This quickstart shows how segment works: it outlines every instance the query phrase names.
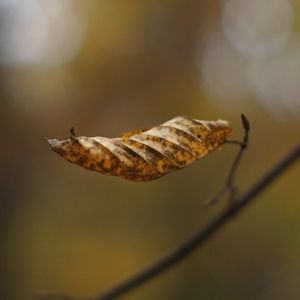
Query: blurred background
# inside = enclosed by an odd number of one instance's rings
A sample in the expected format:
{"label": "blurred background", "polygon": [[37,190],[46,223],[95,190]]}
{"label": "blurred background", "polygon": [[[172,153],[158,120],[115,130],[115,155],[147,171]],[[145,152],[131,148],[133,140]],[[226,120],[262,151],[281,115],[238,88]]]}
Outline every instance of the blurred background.
{"label": "blurred background", "polygon": [[[214,0],[131,1],[13,0],[0,0],[0,60],[1,190],[0,213],[1,253],[1,299],[31,300],[35,291],[63,292],[78,296],[91,295],[102,291],[142,268],[198,230],[226,204],[222,202],[208,209],[200,206],[221,187],[238,148],[229,144],[187,168],[152,182],[138,183],[90,172],[68,163],[51,151],[43,138],[66,138],[74,125],[79,135],[114,137],[127,130],[154,126],[180,114],[206,120],[226,119],[234,129],[234,139],[241,139],[243,134],[240,118],[242,112],[249,118],[252,127],[250,146],[240,167],[237,182],[241,191],[254,182],[292,147],[299,142],[300,120],[300,0]],[[287,172],[203,247],[178,266],[124,297],[124,299],[232,299],[300,299],[300,188],[299,184],[300,166],[299,162]]]}

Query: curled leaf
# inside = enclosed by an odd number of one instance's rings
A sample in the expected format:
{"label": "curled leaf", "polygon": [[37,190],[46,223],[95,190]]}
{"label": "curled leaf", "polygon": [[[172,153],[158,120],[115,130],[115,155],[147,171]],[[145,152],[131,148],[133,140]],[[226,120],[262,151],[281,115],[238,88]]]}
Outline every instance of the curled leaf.
{"label": "curled leaf", "polygon": [[74,130],[72,130],[71,136],[65,140],[49,139],[47,140],[54,151],[70,162],[77,164],[87,169],[99,172],[103,174],[116,176],[135,181],[148,181],[156,179],[173,171],[183,168],[204,156],[208,153],[220,147],[226,140],[232,131],[227,121],[220,120],[214,121],[202,121],[186,117],[180,116],[172,119],[160,125],[147,130],[136,130],[123,134],[121,137],[115,138],[75,136]]}

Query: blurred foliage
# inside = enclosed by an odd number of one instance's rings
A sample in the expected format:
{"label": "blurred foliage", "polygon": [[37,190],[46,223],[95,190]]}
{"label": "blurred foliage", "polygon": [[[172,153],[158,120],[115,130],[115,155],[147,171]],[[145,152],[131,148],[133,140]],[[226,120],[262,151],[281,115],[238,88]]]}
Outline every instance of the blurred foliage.
{"label": "blurred foliage", "polygon": [[[66,60],[53,60],[62,50],[41,57],[41,61],[32,63],[8,62],[1,64],[0,108],[1,140],[1,198],[0,202],[1,260],[1,299],[30,299],[36,290],[61,291],[75,295],[89,295],[97,293],[139,269],[195,232],[220,209],[223,203],[204,210],[200,204],[216,192],[222,183],[237,149],[234,145],[228,145],[188,168],[153,182],[137,183],[86,171],[66,163],[53,154],[43,137],[66,137],[70,127],[75,126],[79,134],[90,136],[96,135],[112,137],[131,129],[148,127],[178,115],[185,115],[204,120],[224,119],[229,121],[234,129],[234,139],[242,137],[241,111],[250,119],[252,127],[250,147],[240,168],[238,183],[241,190],[255,181],[299,140],[300,124],[298,112],[291,116],[284,111],[275,113],[252,93],[237,97],[233,103],[228,95],[211,92],[213,86],[218,93],[218,85],[207,84],[199,68],[198,57],[207,52],[206,42],[211,35],[222,30],[222,1],[106,1],[68,1],[73,8],[50,16],[60,16],[62,28],[56,28],[47,42],[46,50],[56,43],[56,38],[64,28],[64,18],[75,12],[81,25],[82,38],[79,50]],[[180,265],[124,298],[131,299],[296,299],[300,297],[299,277],[300,267],[300,221],[299,182],[300,164],[292,168],[241,215],[201,249]],[[295,35],[299,29],[300,4],[294,1]],[[224,74],[232,78],[226,63],[220,65]],[[0,5],[0,18],[10,16]],[[0,36],[4,36],[10,28],[2,26]],[[280,82],[272,87],[280,90]]]}

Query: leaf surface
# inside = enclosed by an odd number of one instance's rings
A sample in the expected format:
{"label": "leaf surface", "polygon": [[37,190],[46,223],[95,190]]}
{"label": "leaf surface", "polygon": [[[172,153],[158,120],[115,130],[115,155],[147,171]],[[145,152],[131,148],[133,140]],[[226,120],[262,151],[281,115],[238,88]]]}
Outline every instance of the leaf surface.
{"label": "leaf surface", "polygon": [[214,121],[202,121],[182,116],[178,116],[160,125],[147,130],[137,129],[123,134],[117,138],[74,136],[74,133],[68,138],[64,140],[51,139],[47,140],[51,146],[53,150],[67,160],[89,170],[97,171],[103,174],[121,177],[129,180],[140,181],[148,181],[156,179],[173,171],[183,168],[223,145],[227,137],[233,132],[227,121],[220,120]]}

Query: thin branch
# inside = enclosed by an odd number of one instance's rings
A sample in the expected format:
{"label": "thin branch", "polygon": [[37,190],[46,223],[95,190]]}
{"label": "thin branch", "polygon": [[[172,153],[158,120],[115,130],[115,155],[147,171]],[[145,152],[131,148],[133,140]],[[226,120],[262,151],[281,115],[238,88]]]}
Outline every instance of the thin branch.
{"label": "thin branch", "polygon": [[242,157],[248,145],[249,137],[250,124],[246,117],[242,113],[241,118],[244,129],[244,134],[243,141],[230,140],[225,142],[225,143],[230,144],[238,144],[240,147],[239,151],[236,157],[233,162],[228,174],[227,178],[223,186],[217,194],[210,199],[204,202],[202,206],[208,206],[217,202],[227,193],[228,193],[229,204],[232,204],[231,203],[235,197],[237,190],[236,186],[234,184],[234,179],[236,175],[238,166],[239,166]]}
{"label": "thin branch", "polygon": [[209,223],[202,229],[181,245],[163,257],[140,272],[134,275],[130,278],[122,282],[106,292],[93,298],[93,300],[110,300],[122,295],[139,286],[174,266],[185,258],[210,238],[226,223],[230,220],[232,216],[237,214],[257,196],[263,191],[280,175],[300,157],[300,144],[289,153],[242,195],[234,200],[232,205],[227,207]]}
{"label": "thin branch", "polygon": [[[217,231],[235,215],[245,207],[270,185],[275,179],[285,171],[300,158],[300,142],[296,147],[285,156],[269,171],[263,176],[244,193],[240,196],[235,198],[231,205],[227,207],[203,228],[189,239],[166,255],[143,270],[124,281],[116,285],[109,290],[97,296],[81,299],[84,300],[111,300],[123,295],[145,283],[174,266],[186,258],[190,254],[211,238]],[[63,300],[62,295],[57,295],[43,294],[45,295],[39,299],[56,300]],[[73,300],[78,298],[69,297],[68,299]]]}
{"label": "thin branch", "polygon": [[243,141],[240,145],[240,150],[235,160],[234,161],[229,173],[227,181],[227,185],[231,187],[233,184],[233,180],[237,170],[237,168],[240,162],[245,149],[246,149],[248,145],[249,133],[250,128],[249,123],[245,116],[242,114],[241,116],[243,124],[245,131],[245,133]]}

